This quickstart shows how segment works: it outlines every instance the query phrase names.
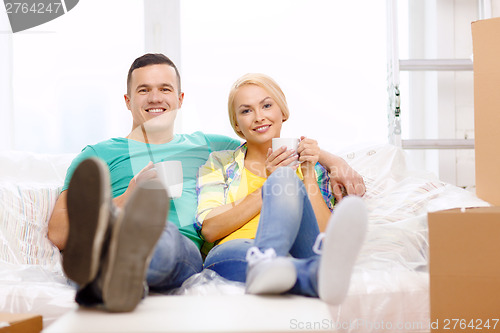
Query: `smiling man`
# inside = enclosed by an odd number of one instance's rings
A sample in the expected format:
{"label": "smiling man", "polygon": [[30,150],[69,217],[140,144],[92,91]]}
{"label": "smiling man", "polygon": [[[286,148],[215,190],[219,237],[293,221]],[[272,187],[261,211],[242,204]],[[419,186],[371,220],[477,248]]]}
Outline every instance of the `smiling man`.
{"label": "smiling man", "polygon": [[[158,292],[164,292],[180,286],[186,279],[202,270],[203,266],[200,250],[203,242],[194,225],[197,206],[196,178],[199,167],[204,164],[212,151],[234,150],[242,143],[238,140],[219,135],[213,135],[196,132],[192,134],[174,134],[174,121],[184,99],[179,72],[173,62],[163,54],[147,54],[136,59],[129,69],[125,102],[132,115],[133,122],[131,132],[125,137],[113,138],[84,148],[68,169],[65,182],[49,222],[48,237],[63,253],[63,267],[67,276],[79,285],[75,298],[78,304],[86,306],[100,306],[109,311],[117,312],[132,311],[149,289]],[[183,174],[183,192],[180,198],[169,200],[157,177],[153,162],[166,160],[177,160],[182,162]],[[332,155],[326,155],[324,162],[325,166],[336,169],[340,180],[347,189],[358,189],[363,179],[342,160]]]}

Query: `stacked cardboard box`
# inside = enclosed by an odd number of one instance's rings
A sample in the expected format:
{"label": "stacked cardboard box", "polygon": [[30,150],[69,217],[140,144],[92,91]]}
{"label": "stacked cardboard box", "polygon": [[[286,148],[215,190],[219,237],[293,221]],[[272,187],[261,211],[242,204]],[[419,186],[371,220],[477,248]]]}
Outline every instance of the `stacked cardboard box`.
{"label": "stacked cardboard box", "polygon": [[472,22],[474,74],[475,159],[476,167],[476,194],[482,199],[490,203],[493,207],[458,209],[429,213],[430,274],[431,328],[433,332],[457,332],[500,331],[500,138],[500,18]]}
{"label": "stacked cardboard box", "polygon": [[42,329],[42,316],[34,314],[22,314],[4,313],[0,313],[0,333],[39,333]]}

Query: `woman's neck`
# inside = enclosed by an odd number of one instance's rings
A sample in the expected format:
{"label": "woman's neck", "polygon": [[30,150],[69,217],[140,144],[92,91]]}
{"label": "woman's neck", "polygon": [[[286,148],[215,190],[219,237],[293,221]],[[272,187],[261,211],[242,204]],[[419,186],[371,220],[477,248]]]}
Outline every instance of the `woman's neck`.
{"label": "woman's neck", "polygon": [[268,149],[271,148],[271,143],[264,145],[261,144],[257,145],[252,144],[247,142],[247,151],[245,157],[245,168],[257,175],[263,177],[267,177],[265,166],[265,162],[267,158]]}

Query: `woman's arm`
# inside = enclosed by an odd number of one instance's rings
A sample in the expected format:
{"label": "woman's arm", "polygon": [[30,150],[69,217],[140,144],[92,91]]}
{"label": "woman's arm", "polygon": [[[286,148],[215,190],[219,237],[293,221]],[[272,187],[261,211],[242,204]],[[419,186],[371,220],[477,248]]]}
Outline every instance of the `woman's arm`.
{"label": "woman's arm", "polygon": [[207,161],[199,170],[197,180],[198,206],[196,218],[196,224],[198,229],[205,240],[209,242],[214,242],[228,235],[242,226],[253,218],[260,212],[261,204],[261,193],[260,189],[239,200],[232,203],[227,203],[227,191],[231,181],[228,176],[227,166],[235,162],[234,152],[225,152],[215,152],[210,155]]}
{"label": "woman's arm", "polygon": [[261,188],[246,196],[246,197],[237,201],[214,208],[208,213],[203,222],[201,232],[206,241],[213,242],[226,236],[233,232],[245,224],[258,214],[259,214],[262,205]]}
{"label": "woman's arm", "polygon": [[313,209],[317,220],[320,231],[324,232],[331,214],[331,212],[324,200],[323,196],[317,182],[317,178],[315,170],[315,166],[319,159],[320,151],[316,141],[301,136],[301,141],[298,148],[299,160],[301,163],[301,168],[304,178],[304,183]]}

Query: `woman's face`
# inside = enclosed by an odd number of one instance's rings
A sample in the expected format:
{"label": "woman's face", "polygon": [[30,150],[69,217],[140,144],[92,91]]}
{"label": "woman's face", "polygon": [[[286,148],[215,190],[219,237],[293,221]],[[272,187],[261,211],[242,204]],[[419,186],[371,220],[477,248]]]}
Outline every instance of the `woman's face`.
{"label": "woman's face", "polygon": [[248,84],[239,88],[235,95],[234,104],[236,115],[236,128],[241,131],[248,143],[257,144],[269,143],[274,138],[280,136],[281,127],[283,122],[283,115],[281,109],[266,90],[254,84]]}

